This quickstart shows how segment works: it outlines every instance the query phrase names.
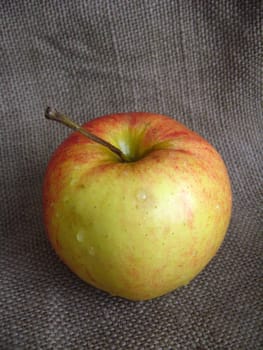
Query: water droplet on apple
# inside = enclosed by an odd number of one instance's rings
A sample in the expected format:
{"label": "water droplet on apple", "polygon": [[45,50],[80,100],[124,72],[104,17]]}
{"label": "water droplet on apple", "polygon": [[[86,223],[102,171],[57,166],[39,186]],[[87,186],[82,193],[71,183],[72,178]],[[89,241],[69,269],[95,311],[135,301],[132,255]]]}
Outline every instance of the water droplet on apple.
{"label": "water droplet on apple", "polygon": [[95,254],[95,250],[93,246],[90,246],[88,249],[89,255],[94,256]]}
{"label": "water droplet on apple", "polygon": [[136,196],[137,199],[141,201],[145,201],[147,198],[147,194],[143,191],[139,191]]}
{"label": "water droplet on apple", "polygon": [[78,231],[78,232],[76,236],[77,241],[79,242],[83,242],[84,240],[84,231]]}
{"label": "water droplet on apple", "polygon": [[216,206],[216,209],[220,210],[218,209],[220,209],[220,205],[218,203]]}
{"label": "water droplet on apple", "polygon": [[128,155],[130,153],[130,149],[129,145],[126,141],[122,140],[120,140],[119,143],[119,147],[122,152],[126,155]]}

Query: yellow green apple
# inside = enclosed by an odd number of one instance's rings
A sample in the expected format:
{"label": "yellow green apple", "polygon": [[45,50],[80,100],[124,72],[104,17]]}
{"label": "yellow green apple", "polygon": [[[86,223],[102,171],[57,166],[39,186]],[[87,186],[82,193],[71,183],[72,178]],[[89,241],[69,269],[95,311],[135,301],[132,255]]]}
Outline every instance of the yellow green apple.
{"label": "yellow green apple", "polygon": [[57,254],[68,267],[83,280],[96,287],[113,295],[133,300],[145,300],[160,296],[188,283],[205,267],[217,252],[225,236],[231,216],[232,199],[230,182],[226,167],[219,153],[203,138],[172,118],[152,113],[121,113],[99,117],[88,122],[81,128],[72,122],[58,120],[62,115],[54,110],[48,109],[45,117],[61,121],[76,130],[55,151],[48,165],[44,180],[43,195],[44,220],[49,240]]}

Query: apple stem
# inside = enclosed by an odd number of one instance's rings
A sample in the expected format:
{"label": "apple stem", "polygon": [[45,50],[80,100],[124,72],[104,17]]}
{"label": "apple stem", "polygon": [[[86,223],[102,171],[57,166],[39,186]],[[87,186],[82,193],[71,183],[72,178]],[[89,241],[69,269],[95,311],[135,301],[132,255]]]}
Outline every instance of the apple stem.
{"label": "apple stem", "polygon": [[46,111],[45,112],[45,116],[47,119],[54,120],[82,134],[87,137],[93,141],[98,143],[106,147],[120,158],[121,161],[127,161],[125,156],[122,152],[121,150],[114,146],[110,143],[91,133],[73,121],[65,115],[50,107],[47,107]]}

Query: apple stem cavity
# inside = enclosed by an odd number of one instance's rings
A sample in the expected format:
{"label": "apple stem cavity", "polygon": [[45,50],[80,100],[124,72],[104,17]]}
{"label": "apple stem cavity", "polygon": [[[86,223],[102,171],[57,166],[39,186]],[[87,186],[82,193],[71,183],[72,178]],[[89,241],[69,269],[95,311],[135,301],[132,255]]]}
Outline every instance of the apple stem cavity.
{"label": "apple stem cavity", "polygon": [[59,112],[55,109],[50,107],[47,107],[45,112],[45,116],[47,119],[54,120],[78,132],[87,137],[93,141],[103,146],[108,148],[109,150],[117,155],[122,162],[126,162],[128,161],[122,151],[110,143],[91,133],[78,124],[71,120],[70,118],[63,114]]}

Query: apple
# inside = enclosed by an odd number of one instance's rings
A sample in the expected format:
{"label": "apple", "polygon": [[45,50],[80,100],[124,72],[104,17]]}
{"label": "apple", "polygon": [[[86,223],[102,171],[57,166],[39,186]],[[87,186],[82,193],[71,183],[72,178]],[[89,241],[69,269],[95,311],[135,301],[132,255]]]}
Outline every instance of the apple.
{"label": "apple", "polygon": [[82,128],[54,109],[48,108],[46,112],[47,118],[56,120],[76,130],[57,148],[48,165],[44,179],[43,194],[44,221],[48,237],[54,249],[63,262],[77,275],[83,280],[96,287],[113,295],[133,300],[144,300],[158,297],[188,283],[207,265],[217,252],[225,236],[231,216],[232,199],[230,182],[226,167],[219,153],[203,138],[172,118],[157,114],[137,112],[115,114],[99,117],[88,122]]}

